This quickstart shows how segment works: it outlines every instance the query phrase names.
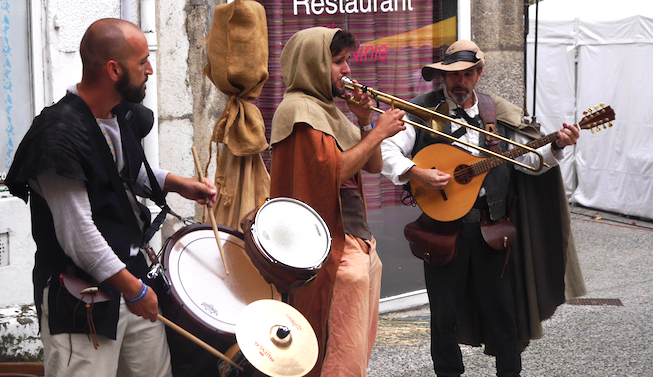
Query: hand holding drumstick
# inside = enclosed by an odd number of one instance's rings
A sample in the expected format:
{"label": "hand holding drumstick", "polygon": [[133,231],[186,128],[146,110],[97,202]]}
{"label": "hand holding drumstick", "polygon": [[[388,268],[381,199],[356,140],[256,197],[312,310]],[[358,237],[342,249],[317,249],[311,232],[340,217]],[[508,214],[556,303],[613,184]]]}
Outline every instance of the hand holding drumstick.
{"label": "hand holding drumstick", "polygon": [[[215,218],[215,215],[213,211],[210,207],[214,204],[217,197],[217,191],[213,199],[206,203],[206,208],[209,213],[209,215],[214,233],[219,250],[225,270],[226,274],[229,274],[224,253]],[[195,147],[193,145],[192,152],[197,170],[199,176],[200,182],[211,182],[206,180],[205,179],[201,167],[198,155]]]}

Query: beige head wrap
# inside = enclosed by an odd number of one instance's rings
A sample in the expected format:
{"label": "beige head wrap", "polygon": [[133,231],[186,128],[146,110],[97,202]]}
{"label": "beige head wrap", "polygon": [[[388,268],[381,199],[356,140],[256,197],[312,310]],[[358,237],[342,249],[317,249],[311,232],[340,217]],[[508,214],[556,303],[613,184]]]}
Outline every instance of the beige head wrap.
{"label": "beige head wrap", "polygon": [[331,56],[330,45],[335,34],[339,29],[332,29],[321,27],[315,27],[300,31],[294,34],[286,44],[282,52],[280,61],[282,76],[287,87],[284,98],[273,116],[271,140],[272,145],[285,139],[292,133],[295,123],[306,123],[315,129],[333,136],[342,150],[348,150],[360,141],[360,131],[336,106],[333,100],[331,84]]}

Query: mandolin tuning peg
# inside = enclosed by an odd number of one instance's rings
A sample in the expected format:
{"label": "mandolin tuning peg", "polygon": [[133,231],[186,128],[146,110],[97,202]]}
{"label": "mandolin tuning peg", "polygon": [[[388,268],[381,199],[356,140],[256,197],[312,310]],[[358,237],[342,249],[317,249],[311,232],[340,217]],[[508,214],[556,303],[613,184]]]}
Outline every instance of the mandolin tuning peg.
{"label": "mandolin tuning peg", "polygon": [[593,133],[595,132],[593,128],[590,128],[592,134]]}
{"label": "mandolin tuning peg", "polygon": [[588,112],[587,111],[583,111],[583,115],[586,116],[588,115]]}
{"label": "mandolin tuning peg", "polygon": [[592,113],[593,111],[592,107],[591,109],[590,107],[588,110],[588,113]]}
{"label": "mandolin tuning peg", "polygon": [[596,127],[596,131],[599,132],[601,131],[601,128],[600,127]]}
{"label": "mandolin tuning peg", "polygon": [[612,123],[608,123],[608,127],[612,127],[614,125]]}
{"label": "mandolin tuning peg", "polygon": [[595,105],[594,109],[597,110],[599,109],[599,106],[597,105]]}
{"label": "mandolin tuning peg", "polygon": [[605,103],[602,103],[601,101],[600,106],[600,107],[604,108],[605,107]]}

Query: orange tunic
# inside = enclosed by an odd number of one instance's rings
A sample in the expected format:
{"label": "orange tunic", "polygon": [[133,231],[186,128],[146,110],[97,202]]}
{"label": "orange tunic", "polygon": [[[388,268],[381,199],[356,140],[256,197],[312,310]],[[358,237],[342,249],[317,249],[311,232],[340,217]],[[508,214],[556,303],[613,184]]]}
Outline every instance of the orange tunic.
{"label": "orange tunic", "polygon": [[290,136],[273,146],[271,172],[271,197],[292,197],[309,205],[317,211],[329,227],[332,239],[332,249],[329,257],[322,266],[313,282],[299,289],[290,295],[290,304],[300,311],[312,325],[316,333],[320,351],[316,366],[309,375],[319,375],[324,357],[326,338],[326,322],[336,274],[342,255],[345,237],[342,220],[339,191],[341,183],[340,178],[342,163],[342,154],[333,137],[304,124],[297,124]]}

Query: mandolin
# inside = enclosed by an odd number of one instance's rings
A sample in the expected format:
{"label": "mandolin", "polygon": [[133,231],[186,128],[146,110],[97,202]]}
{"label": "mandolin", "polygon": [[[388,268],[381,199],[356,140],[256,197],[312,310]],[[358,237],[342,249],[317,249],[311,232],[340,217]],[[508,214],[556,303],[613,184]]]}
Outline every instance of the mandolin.
{"label": "mandolin", "polygon": [[[473,156],[468,152],[449,144],[437,143],[428,146],[419,151],[413,159],[417,167],[428,169],[437,169],[452,176],[447,185],[441,190],[428,190],[413,178],[410,182],[412,195],[423,212],[430,217],[436,220],[445,222],[459,219],[469,212],[476,200],[485,178],[491,169],[505,163],[506,160],[496,157],[485,158]],[[583,119],[574,126],[580,129],[591,129],[592,133],[600,131],[602,124],[604,129],[613,125],[609,122],[615,119],[615,113],[610,106],[605,107],[601,105],[587,111]],[[530,142],[525,146],[536,149],[558,140],[558,134],[555,132]],[[517,147],[502,153],[503,156],[513,159],[529,152],[523,148]]]}

